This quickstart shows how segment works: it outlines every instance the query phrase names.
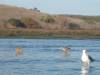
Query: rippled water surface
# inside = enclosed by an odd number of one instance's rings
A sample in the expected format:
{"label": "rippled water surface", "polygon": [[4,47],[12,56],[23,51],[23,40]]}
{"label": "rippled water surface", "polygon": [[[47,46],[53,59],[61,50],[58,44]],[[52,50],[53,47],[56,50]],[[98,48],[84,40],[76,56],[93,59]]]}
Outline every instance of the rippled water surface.
{"label": "rippled water surface", "polygon": [[[78,40],[58,39],[0,39],[0,75],[100,75],[100,40]],[[87,49],[89,54],[96,60],[92,63],[91,64],[90,69],[83,72],[82,69],[83,68],[81,63],[81,59],[82,49]],[[71,48],[71,51],[70,49],[69,54],[64,53],[61,49],[61,48],[65,46],[67,46]],[[18,56],[16,56],[16,47],[20,47],[23,53]]]}

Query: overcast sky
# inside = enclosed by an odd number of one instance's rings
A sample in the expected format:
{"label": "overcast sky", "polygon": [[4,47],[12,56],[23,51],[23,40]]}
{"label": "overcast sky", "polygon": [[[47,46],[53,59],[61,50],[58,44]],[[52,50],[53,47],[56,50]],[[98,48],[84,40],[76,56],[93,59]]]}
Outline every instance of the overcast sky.
{"label": "overcast sky", "polygon": [[100,0],[0,0],[0,4],[7,4],[16,6],[28,8],[32,8],[36,7],[42,11],[43,12],[54,14],[75,14],[79,15],[77,14],[82,15],[100,15]]}

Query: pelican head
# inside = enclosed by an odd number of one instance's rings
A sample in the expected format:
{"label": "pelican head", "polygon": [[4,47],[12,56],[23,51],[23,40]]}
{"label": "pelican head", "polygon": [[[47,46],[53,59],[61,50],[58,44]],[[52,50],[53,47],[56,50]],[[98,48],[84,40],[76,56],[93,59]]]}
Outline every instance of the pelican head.
{"label": "pelican head", "polygon": [[86,53],[88,51],[85,49],[84,48],[83,53]]}

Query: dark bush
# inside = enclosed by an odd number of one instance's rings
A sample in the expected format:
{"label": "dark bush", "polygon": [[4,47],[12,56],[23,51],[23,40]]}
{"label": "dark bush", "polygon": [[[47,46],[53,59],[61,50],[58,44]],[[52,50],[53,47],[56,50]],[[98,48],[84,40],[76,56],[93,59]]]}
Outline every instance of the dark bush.
{"label": "dark bush", "polygon": [[23,24],[25,23],[23,23],[18,19],[12,18],[8,20],[8,24],[9,22],[10,24],[15,26],[18,27],[25,27],[23,28],[27,27]]}
{"label": "dark bush", "polygon": [[78,24],[74,23],[69,23],[68,25],[69,29],[80,29],[80,26]]}

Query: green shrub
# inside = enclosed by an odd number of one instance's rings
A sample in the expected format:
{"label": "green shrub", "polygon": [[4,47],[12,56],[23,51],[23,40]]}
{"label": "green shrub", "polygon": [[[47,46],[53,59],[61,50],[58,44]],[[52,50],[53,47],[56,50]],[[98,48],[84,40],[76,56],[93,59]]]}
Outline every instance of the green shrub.
{"label": "green shrub", "polygon": [[12,18],[8,20],[8,24],[9,22],[10,24],[15,26],[18,27],[25,27],[24,23],[23,23],[18,19]]}
{"label": "green shrub", "polygon": [[29,17],[22,17],[21,20],[28,28],[41,28],[41,27],[38,23],[38,22],[33,19]]}
{"label": "green shrub", "polygon": [[21,20],[24,24],[29,25],[33,24],[33,20],[31,18],[27,17],[22,17]]}
{"label": "green shrub", "polygon": [[45,16],[41,16],[40,19],[42,21],[48,23],[54,23],[55,21],[53,17],[49,15]]}
{"label": "green shrub", "polygon": [[84,17],[82,18],[86,23],[91,24],[96,24],[96,22],[100,22],[100,17]]}

